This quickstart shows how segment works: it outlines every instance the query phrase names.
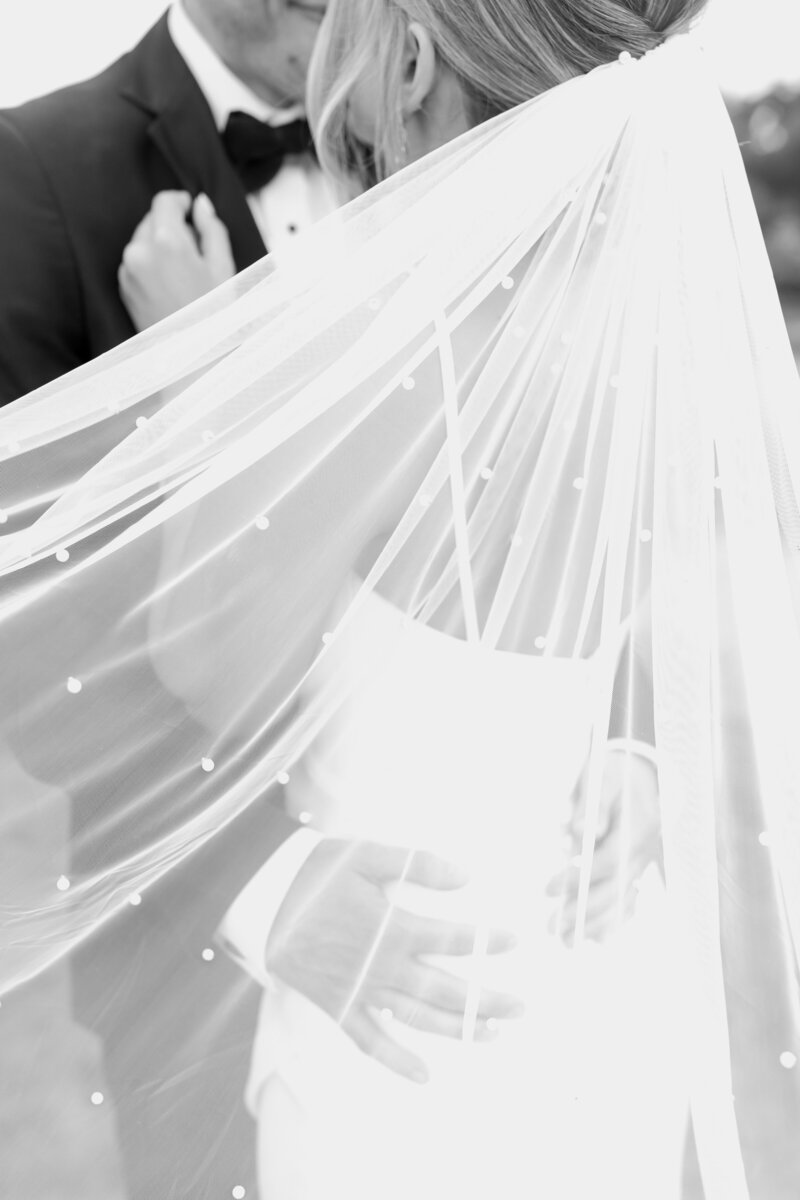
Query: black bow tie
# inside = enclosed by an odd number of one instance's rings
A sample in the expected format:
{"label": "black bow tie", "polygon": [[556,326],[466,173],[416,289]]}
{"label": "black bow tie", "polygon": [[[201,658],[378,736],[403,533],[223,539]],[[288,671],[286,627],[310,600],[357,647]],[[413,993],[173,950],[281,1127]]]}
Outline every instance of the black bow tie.
{"label": "black bow tie", "polygon": [[283,125],[271,126],[246,113],[238,111],[231,113],[222,137],[227,154],[238,173],[248,194],[261,189],[278,173],[286,156],[306,153],[314,149],[309,127],[306,119],[299,119]]}

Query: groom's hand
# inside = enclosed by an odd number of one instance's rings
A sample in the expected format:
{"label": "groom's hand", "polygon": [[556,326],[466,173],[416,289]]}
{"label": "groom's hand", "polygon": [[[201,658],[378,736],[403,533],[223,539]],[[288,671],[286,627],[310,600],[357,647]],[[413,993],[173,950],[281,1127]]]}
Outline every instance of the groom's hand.
{"label": "groom's hand", "polygon": [[217,216],[209,198],[203,194],[193,201],[188,192],[166,191],[155,195],[150,210],[140,223],[124,252],[118,276],[121,297],[137,330],[141,331],[167,317],[229,279],[236,273],[227,229]]}
{"label": "groom's hand", "polygon": [[[468,956],[474,952],[476,928],[421,916],[391,905],[384,889],[400,880],[438,890],[454,890],[468,882],[462,872],[431,854],[370,843],[326,839],[312,853],[289,892],[270,933],[265,957],[268,971],[312,1001],[332,1017],[363,1051],[399,1074],[420,1083],[428,1078],[423,1061],[390,1038],[382,1013],[421,1030],[455,1038],[461,1038],[468,982],[424,961],[427,955]],[[475,1037],[486,1040],[493,1036],[495,1020],[521,1015],[522,1007],[515,997],[485,991],[481,992]],[[488,953],[509,951],[516,942],[512,934],[493,930],[488,938]]]}

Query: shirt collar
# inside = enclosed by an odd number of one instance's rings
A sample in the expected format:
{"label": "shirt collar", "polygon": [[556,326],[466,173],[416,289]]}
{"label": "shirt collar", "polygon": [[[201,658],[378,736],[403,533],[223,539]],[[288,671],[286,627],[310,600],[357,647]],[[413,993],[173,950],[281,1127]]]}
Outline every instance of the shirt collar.
{"label": "shirt collar", "polygon": [[193,24],[180,0],[173,0],[168,15],[168,29],[174,44],[200,88],[211,110],[216,126],[221,133],[233,111],[240,111],[273,125],[281,125],[303,115],[303,106],[296,106],[291,109],[276,109],[262,100],[232,72]]}

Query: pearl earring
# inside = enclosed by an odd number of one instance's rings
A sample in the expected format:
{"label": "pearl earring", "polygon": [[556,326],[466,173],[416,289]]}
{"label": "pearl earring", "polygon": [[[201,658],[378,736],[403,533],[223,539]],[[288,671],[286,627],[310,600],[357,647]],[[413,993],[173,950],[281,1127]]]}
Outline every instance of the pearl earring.
{"label": "pearl earring", "polygon": [[398,159],[397,165],[400,170],[408,164],[410,152],[409,147],[408,132],[404,121],[401,115],[399,122],[398,153]]}

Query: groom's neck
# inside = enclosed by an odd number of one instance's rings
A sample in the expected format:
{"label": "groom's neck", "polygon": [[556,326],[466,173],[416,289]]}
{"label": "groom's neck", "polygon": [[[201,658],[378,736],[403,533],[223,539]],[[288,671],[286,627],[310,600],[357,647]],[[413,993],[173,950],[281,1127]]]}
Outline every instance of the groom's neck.
{"label": "groom's neck", "polygon": [[273,6],[262,0],[182,0],[186,13],[199,32],[230,70],[253,90],[265,103],[279,105],[285,102],[285,98],[266,76],[264,71],[265,53],[274,41],[276,30],[276,15]]}

